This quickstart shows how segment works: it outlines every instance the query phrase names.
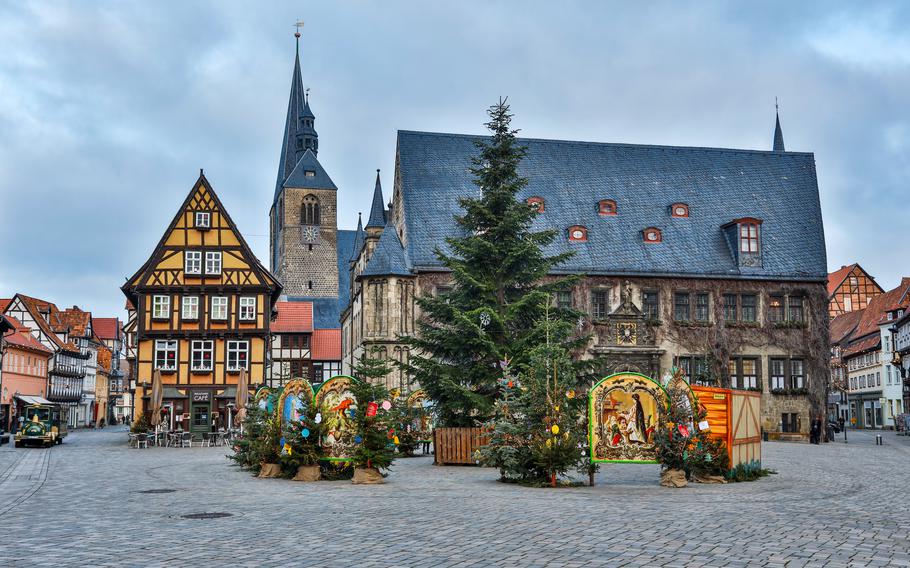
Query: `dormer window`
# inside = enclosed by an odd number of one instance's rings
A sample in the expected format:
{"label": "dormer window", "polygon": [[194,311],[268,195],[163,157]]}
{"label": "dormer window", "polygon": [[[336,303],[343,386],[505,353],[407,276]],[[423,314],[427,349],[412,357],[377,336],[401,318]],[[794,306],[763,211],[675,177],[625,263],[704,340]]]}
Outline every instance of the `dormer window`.
{"label": "dormer window", "polygon": [[685,218],[689,217],[689,208],[687,204],[681,203],[673,203],[670,208],[671,217],[680,218]]}
{"label": "dormer window", "polygon": [[196,229],[206,229],[210,228],[210,212],[206,211],[197,211],[195,214],[195,221],[194,225]]}
{"label": "dormer window", "polygon": [[304,173],[305,177],[315,177],[316,173],[315,171],[311,170],[305,170]]}
{"label": "dormer window", "polygon": [[586,227],[582,226],[572,226],[568,228],[568,238],[570,241],[583,242],[587,242],[587,231]]}
{"label": "dormer window", "polygon": [[545,203],[543,198],[539,197],[531,197],[526,200],[527,204],[537,211],[537,213],[543,213],[545,210]]}
{"label": "dormer window", "polygon": [[610,199],[607,199],[599,201],[598,206],[598,211],[601,216],[617,215],[617,206],[615,201]]}
{"label": "dormer window", "polygon": [[658,243],[662,242],[662,234],[660,229],[652,227],[644,229],[643,234],[644,243]]}
{"label": "dormer window", "polygon": [[739,226],[740,253],[750,253],[754,254],[759,252],[759,224],[754,222],[742,222]]}

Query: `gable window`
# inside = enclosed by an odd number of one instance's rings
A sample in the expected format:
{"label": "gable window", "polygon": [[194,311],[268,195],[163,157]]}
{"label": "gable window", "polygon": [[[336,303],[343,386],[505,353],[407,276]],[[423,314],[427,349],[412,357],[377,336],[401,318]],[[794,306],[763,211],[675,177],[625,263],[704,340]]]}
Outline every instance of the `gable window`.
{"label": "gable window", "polygon": [[539,213],[543,213],[545,210],[545,202],[543,198],[539,197],[531,197],[526,200],[526,203]]}
{"label": "gable window", "polygon": [[223,296],[216,296],[211,298],[211,320],[226,320],[228,312],[228,298]]}
{"label": "gable window", "polygon": [[582,226],[573,226],[568,228],[568,237],[570,241],[574,241],[583,242],[587,241],[587,231],[586,227]]}
{"label": "gable window", "polygon": [[671,205],[670,209],[671,217],[680,218],[685,218],[689,217],[689,208],[687,204],[681,203],[676,203]]}
{"label": "gable window", "polygon": [[195,228],[200,229],[206,229],[210,228],[210,212],[206,211],[197,211],[195,214]]}
{"label": "gable window", "polygon": [[[315,177],[316,173],[314,170],[305,170],[304,174],[306,178],[307,177]],[[309,139],[307,142],[307,146],[309,147]]]}
{"label": "gable window", "polygon": [[659,320],[659,292],[656,290],[642,290],[642,312],[645,319],[655,321]]}
{"label": "gable window", "polygon": [[170,315],[170,296],[164,295],[153,295],[152,314],[153,319],[169,319]]}
{"label": "gable window", "polygon": [[594,290],[591,295],[592,309],[592,318],[595,320],[600,320],[605,319],[609,312],[609,292],[606,290]]}
{"label": "gable window", "polygon": [[178,342],[175,340],[155,340],[155,351],[154,368],[163,371],[176,371],[177,367],[177,350]]}
{"label": "gable window", "polygon": [[256,296],[250,296],[248,297],[241,297],[239,301],[239,316],[240,320],[249,321],[256,319]]}
{"label": "gable window", "polygon": [[202,253],[199,251],[191,251],[189,250],[184,252],[185,260],[185,265],[184,270],[186,274],[201,274],[201,261]]}
{"label": "gable window", "polygon": [[193,340],[191,343],[191,371],[211,371],[213,368],[213,340]]}
{"label": "gable window", "polygon": [[249,343],[245,340],[229,340],[226,347],[227,363],[227,371],[238,371],[248,369],[248,363]]}
{"label": "gable window", "polygon": [[219,251],[208,251],[205,255],[205,273],[208,275],[220,275],[222,266],[222,253]]}
{"label": "gable window", "polygon": [[740,252],[745,253],[758,253],[759,249],[759,227],[758,223],[752,222],[742,222],[739,227]]}
{"label": "gable window", "polygon": [[616,201],[609,199],[599,200],[598,207],[598,211],[600,215],[604,216],[608,216],[617,215],[617,206]]}
{"label": "gable window", "polygon": [[303,225],[320,225],[320,207],[318,198],[312,194],[305,196],[301,205],[301,219],[300,223]]}
{"label": "gable window", "polygon": [[662,242],[662,235],[661,230],[653,227],[651,227],[644,230],[643,233],[644,242],[649,243],[658,243]]}
{"label": "gable window", "polygon": [[184,296],[182,299],[182,319],[187,320],[194,320],[198,319],[199,296]]}
{"label": "gable window", "polygon": [[561,309],[572,309],[572,300],[571,291],[567,290],[561,290],[556,292],[556,306]]}

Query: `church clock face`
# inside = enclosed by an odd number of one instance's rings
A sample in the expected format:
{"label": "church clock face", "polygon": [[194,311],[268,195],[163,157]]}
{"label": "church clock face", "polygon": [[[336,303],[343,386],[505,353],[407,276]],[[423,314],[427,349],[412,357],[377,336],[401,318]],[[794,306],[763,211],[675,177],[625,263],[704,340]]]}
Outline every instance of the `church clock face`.
{"label": "church clock face", "polygon": [[309,243],[315,243],[318,236],[318,232],[316,228],[312,226],[308,226],[302,228],[302,238],[304,242]]}

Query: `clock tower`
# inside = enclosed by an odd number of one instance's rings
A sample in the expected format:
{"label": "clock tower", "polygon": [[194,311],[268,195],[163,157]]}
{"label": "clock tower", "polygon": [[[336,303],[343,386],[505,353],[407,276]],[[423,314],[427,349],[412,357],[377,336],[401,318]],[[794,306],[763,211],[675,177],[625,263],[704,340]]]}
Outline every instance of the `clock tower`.
{"label": "clock tower", "polygon": [[296,55],[273,202],[270,212],[270,268],[284,286],[284,293],[290,298],[337,298],[339,294],[337,258],[337,188],[318,160],[318,137],[315,127],[315,117],[309,105],[308,94],[303,87],[300,65],[298,32]]}

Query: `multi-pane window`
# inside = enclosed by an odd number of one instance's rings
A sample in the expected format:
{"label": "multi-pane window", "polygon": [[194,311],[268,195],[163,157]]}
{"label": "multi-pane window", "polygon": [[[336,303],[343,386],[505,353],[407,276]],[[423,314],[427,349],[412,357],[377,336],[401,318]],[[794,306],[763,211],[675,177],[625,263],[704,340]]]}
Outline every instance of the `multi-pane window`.
{"label": "multi-pane window", "polygon": [[690,294],[687,292],[674,292],[674,321],[690,321]]}
{"label": "multi-pane window", "polygon": [[207,275],[217,275],[221,274],[222,260],[222,253],[219,251],[207,251],[205,255],[205,271]]}
{"label": "multi-pane window", "polygon": [[248,369],[249,342],[245,340],[229,340],[227,343],[227,371],[238,371],[242,369]]}
{"label": "multi-pane window", "polygon": [[781,420],[781,430],[785,433],[799,433],[799,417],[798,413],[783,413]]}
{"label": "multi-pane window", "polygon": [[805,379],[804,362],[800,359],[793,359],[790,361],[791,365],[791,388],[798,389],[805,388]]}
{"label": "multi-pane window", "polygon": [[567,290],[561,290],[556,292],[556,304],[558,308],[563,309],[570,309],[572,306],[572,302],[571,291]]}
{"label": "multi-pane window", "polygon": [[182,319],[187,320],[194,320],[198,319],[199,303],[199,296],[184,296],[182,299]]}
{"label": "multi-pane window", "polygon": [[753,357],[733,357],[728,362],[728,372],[730,379],[731,388],[743,390],[748,389],[755,389],[759,387],[758,378],[758,360]]}
{"label": "multi-pane window", "polygon": [[794,359],[772,358],[770,361],[771,390],[800,389],[806,388],[807,384],[803,359]]}
{"label": "multi-pane window", "polygon": [[605,319],[609,312],[609,293],[605,290],[596,290],[592,292],[592,318],[596,320]]}
{"label": "multi-pane window", "polygon": [[200,211],[195,213],[195,228],[210,228],[210,213],[208,212]]}
{"label": "multi-pane window", "polygon": [[770,359],[770,388],[773,390],[782,390],[786,388],[785,383],[786,379],[785,366],[786,361],[783,359]]}
{"label": "multi-pane window", "polygon": [[202,255],[201,251],[191,251],[189,250],[184,252],[185,262],[185,266],[184,270],[186,274],[201,274],[201,261]]}
{"label": "multi-pane window", "polygon": [[281,338],[280,342],[282,348],[295,349],[304,349],[309,348],[309,335],[303,334],[281,334]]}
{"label": "multi-pane window", "polygon": [[213,368],[213,340],[193,340],[191,343],[191,370],[196,371],[211,371]]}
{"label": "multi-pane window", "polygon": [[256,319],[256,297],[252,296],[247,297],[240,297],[239,302],[239,316],[240,320],[250,321]]}
{"label": "multi-pane window", "polygon": [[697,293],[695,296],[695,320],[699,322],[707,322],[709,319],[709,293]]}
{"label": "multi-pane window", "polygon": [[152,312],[152,317],[155,319],[168,319],[170,315],[170,296],[164,295],[153,295]]}
{"label": "multi-pane window", "polygon": [[740,296],[741,308],[741,320],[744,322],[757,322],[757,296],[753,294],[744,294]]}
{"label": "multi-pane window", "polygon": [[769,299],[768,310],[768,320],[773,323],[785,321],[784,310],[784,297],[780,295],[771,295]]}
{"label": "multi-pane window", "polygon": [[212,320],[226,320],[228,315],[228,298],[223,296],[214,296],[211,300],[211,314],[210,316]]}
{"label": "multi-pane window", "polygon": [[804,300],[803,296],[793,295],[788,297],[788,317],[789,321],[797,322],[801,322],[805,321],[804,306]]}
{"label": "multi-pane window", "polygon": [[743,253],[757,253],[759,249],[758,236],[758,225],[754,223],[742,223],[740,226],[740,251]]}
{"label": "multi-pane window", "polygon": [[733,322],[737,321],[737,296],[734,294],[723,294],[724,306],[724,319],[728,322]]}
{"label": "multi-pane window", "polygon": [[164,371],[175,371],[177,368],[177,354],[178,342],[175,340],[155,340],[155,351],[154,368]]}
{"label": "multi-pane window", "polygon": [[645,319],[654,321],[659,320],[659,294],[657,290],[642,290],[642,311]]}

